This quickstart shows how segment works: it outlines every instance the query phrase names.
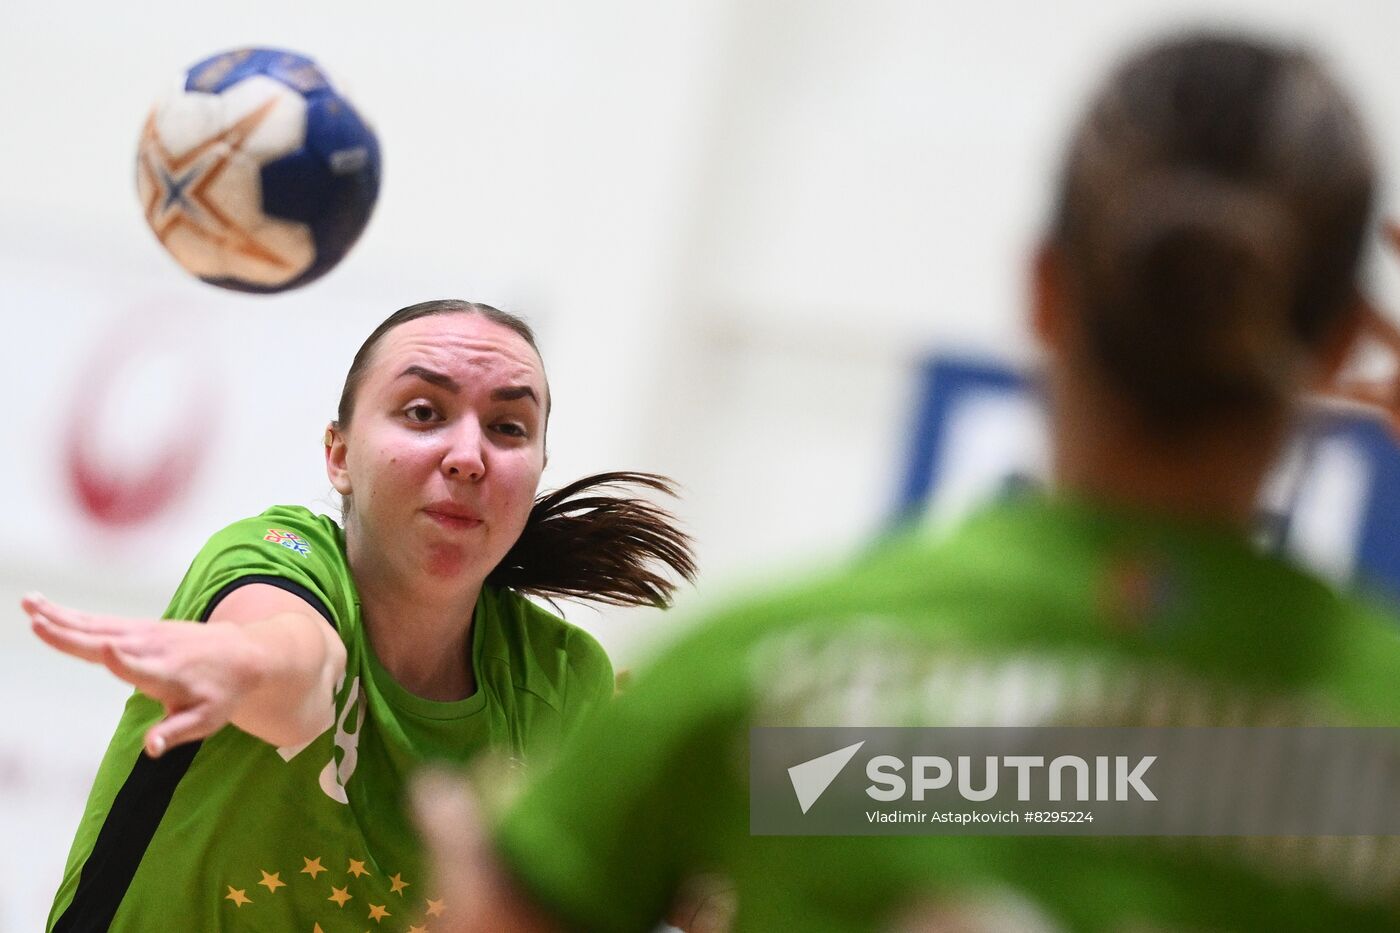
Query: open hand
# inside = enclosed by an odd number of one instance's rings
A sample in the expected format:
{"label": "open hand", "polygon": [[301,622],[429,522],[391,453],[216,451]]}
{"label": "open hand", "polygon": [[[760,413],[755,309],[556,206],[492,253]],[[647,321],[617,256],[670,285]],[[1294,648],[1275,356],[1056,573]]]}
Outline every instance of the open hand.
{"label": "open hand", "polygon": [[[1381,415],[1396,435],[1400,437],[1400,329],[1386,312],[1368,301],[1363,308],[1358,337],[1360,342],[1367,343],[1389,357],[1394,370],[1384,379],[1357,379],[1349,376],[1344,367],[1339,369],[1328,383],[1320,388],[1320,395],[1325,398],[1363,406]],[[1400,256],[1400,223],[1391,222],[1384,225],[1382,234],[1393,255]]]}
{"label": "open hand", "polygon": [[425,845],[436,884],[446,912],[435,921],[432,929],[461,933],[493,933],[504,929],[519,933],[560,933],[566,928],[551,917],[519,884],[496,854],[488,830],[488,822],[473,790],[461,777],[430,770],[416,777],[410,794],[417,826]]}
{"label": "open hand", "polygon": [[155,758],[174,745],[206,738],[229,722],[240,700],[255,687],[257,665],[250,659],[254,648],[235,624],[213,622],[202,624],[145,619],[132,619],[80,612],[54,603],[35,593],[24,597],[20,604],[29,617],[33,631],[47,644],[71,656],[106,666],[112,673],[162,704],[167,716],[145,734],[145,752]]}

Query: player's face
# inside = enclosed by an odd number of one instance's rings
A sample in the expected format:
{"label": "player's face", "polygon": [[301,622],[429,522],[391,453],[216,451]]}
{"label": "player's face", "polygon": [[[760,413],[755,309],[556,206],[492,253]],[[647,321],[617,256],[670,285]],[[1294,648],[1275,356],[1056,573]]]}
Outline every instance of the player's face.
{"label": "player's face", "polygon": [[519,334],[480,315],[460,313],[428,316],[400,325],[381,339],[357,396],[350,424],[344,426],[340,458],[332,444],[327,467],[336,489],[351,496],[351,519],[359,548],[377,562],[403,572],[478,583],[503,558],[525,526],[544,464],[546,384],[540,357]]}

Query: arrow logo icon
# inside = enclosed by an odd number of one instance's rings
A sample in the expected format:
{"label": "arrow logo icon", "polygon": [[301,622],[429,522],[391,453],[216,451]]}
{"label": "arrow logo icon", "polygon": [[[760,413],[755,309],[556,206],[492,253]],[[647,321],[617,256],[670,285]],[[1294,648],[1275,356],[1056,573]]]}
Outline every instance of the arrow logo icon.
{"label": "arrow logo icon", "polygon": [[864,744],[865,740],[788,768],[788,774],[804,815],[820,797]]}

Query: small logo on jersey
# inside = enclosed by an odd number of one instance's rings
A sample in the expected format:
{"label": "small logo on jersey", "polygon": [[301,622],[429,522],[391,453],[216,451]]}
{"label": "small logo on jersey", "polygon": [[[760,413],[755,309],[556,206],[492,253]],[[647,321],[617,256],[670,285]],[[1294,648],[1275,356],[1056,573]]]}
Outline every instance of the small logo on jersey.
{"label": "small logo on jersey", "polygon": [[310,555],[310,548],[306,541],[295,533],[274,529],[269,529],[263,540],[276,544],[289,549],[304,557]]}
{"label": "small logo on jersey", "polygon": [[1123,630],[1132,631],[1160,621],[1179,610],[1183,594],[1180,577],[1165,559],[1136,554],[1124,554],[1110,560],[1102,576],[1100,592],[1100,606],[1112,624]]}

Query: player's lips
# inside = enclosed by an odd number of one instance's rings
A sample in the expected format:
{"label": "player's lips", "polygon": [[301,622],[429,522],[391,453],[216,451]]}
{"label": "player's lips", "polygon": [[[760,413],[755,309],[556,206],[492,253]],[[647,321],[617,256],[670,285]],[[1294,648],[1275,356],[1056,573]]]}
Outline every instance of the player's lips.
{"label": "player's lips", "polygon": [[476,513],[465,507],[453,502],[438,502],[423,509],[424,513],[440,525],[453,529],[467,529],[476,527],[482,524],[482,520]]}

